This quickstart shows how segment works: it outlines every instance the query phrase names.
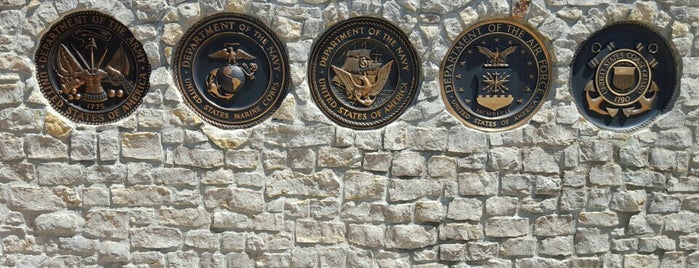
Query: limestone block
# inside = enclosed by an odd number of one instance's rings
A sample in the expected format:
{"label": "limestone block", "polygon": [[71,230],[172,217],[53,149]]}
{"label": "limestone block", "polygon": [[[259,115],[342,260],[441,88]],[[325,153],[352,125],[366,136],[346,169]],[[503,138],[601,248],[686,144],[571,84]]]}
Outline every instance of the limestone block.
{"label": "limestone block", "polygon": [[448,208],[446,217],[449,219],[461,221],[464,220],[478,221],[482,217],[483,207],[483,202],[477,199],[473,198],[455,198],[448,204]]}
{"label": "limestone block", "polygon": [[543,216],[536,219],[534,225],[533,231],[534,235],[541,236],[552,236],[569,235],[574,234],[574,222],[571,215],[563,215],[557,216],[552,215],[548,216]]}
{"label": "limestone block", "polygon": [[505,240],[501,243],[499,252],[502,256],[511,257],[528,257],[532,256],[536,253],[533,249],[537,247],[537,239],[533,237],[518,237]]}
{"label": "limestone block", "polygon": [[459,193],[463,195],[493,195],[497,193],[499,180],[498,177],[498,172],[483,172],[473,173],[469,172],[459,174],[458,178],[459,184]]}
{"label": "limestone block", "polygon": [[158,221],[161,225],[165,225],[179,227],[186,227],[195,228],[208,227],[211,223],[211,217],[209,213],[205,210],[201,208],[185,208],[181,209],[169,208],[162,208],[158,210]]}
{"label": "limestone block", "polygon": [[164,227],[147,227],[143,228],[134,228],[130,230],[130,234],[131,246],[136,248],[155,249],[165,249],[179,247],[182,243],[182,234],[180,230],[174,228]]}
{"label": "limestone block", "polygon": [[609,206],[612,210],[616,211],[627,212],[636,212],[641,211],[644,207],[647,199],[646,196],[646,192],[643,190],[638,190],[634,191],[621,191],[613,193]]}
{"label": "limestone block", "polygon": [[360,166],[361,156],[358,149],[354,147],[344,149],[328,147],[321,147],[318,151],[318,161],[317,166],[323,168],[330,168],[351,167]]}
{"label": "limestone block", "polygon": [[393,165],[390,173],[394,176],[411,176],[416,177],[421,176],[424,168],[425,158],[417,152],[405,151],[394,154],[393,159]]}
{"label": "limestone block", "polygon": [[314,197],[325,197],[338,196],[341,194],[340,189],[340,184],[332,171],[325,169],[309,175],[290,171],[291,170],[276,171],[270,175],[270,181],[266,186],[265,197],[272,198],[284,195],[289,196]]}
{"label": "limestone block", "polygon": [[573,236],[561,236],[559,237],[555,237],[543,239],[538,249],[538,253],[543,255],[550,256],[569,256],[573,254]]}
{"label": "limestone block", "polygon": [[129,212],[124,210],[104,209],[90,209],[85,215],[86,222],[82,232],[91,236],[103,238],[127,239],[129,235]]}
{"label": "limestone block", "polygon": [[416,249],[436,244],[437,240],[437,229],[429,226],[414,225],[398,225],[387,227],[385,235],[385,247],[391,249]]}
{"label": "limestone block", "polygon": [[123,133],[121,141],[122,155],[123,157],[141,160],[149,160],[162,161],[163,157],[163,149],[160,140],[160,136],[158,133],[146,132],[141,132],[137,133]]}
{"label": "limestone block", "polygon": [[319,222],[308,220],[298,220],[296,223],[296,227],[295,231],[297,243],[314,243],[333,244],[345,241],[345,225],[341,222]]}
{"label": "limestone block", "polygon": [[51,136],[46,135],[32,134],[27,134],[24,141],[27,146],[27,157],[31,159],[52,160],[59,160],[68,158],[68,148],[66,144],[59,140]]}
{"label": "limestone block", "polygon": [[192,230],[185,233],[184,244],[188,246],[193,248],[214,251],[218,250],[220,246],[220,234],[214,233],[208,230]]}
{"label": "limestone block", "polygon": [[392,154],[389,152],[375,152],[371,153],[365,153],[363,161],[363,166],[362,164],[364,170],[373,171],[379,171],[384,172],[388,171],[391,165],[392,161]]}
{"label": "limestone block", "polygon": [[388,198],[389,202],[398,202],[415,200],[426,196],[433,197],[440,196],[442,188],[440,183],[432,180],[416,179],[404,180],[406,179],[390,179],[388,183]]}
{"label": "limestone block", "polygon": [[442,221],[445,216],[445,208],[440,201],[419,201],[415,203],[415,222],[433,222],[437,223]]}
{"label": "limestone block", "polygon": [[129,244],[126,242],[105,241],[100,244],[98,252],[98,260],[101,262],[127,262],[131,255],[130,252]]}
{"label": "limestone block", "polygon": [[486,236],[495,237],[514,237],[523,236],[527,234],[529,229],[529,223],[528,219],[524,218],[510,217],[493,217],[486,220],[485,228],[485,232]]}
{"label": "limestone block", "polygon": [[204,168],[211,168],[220,167],[224,165],[224,156],[223,152],[215,149],[195,148],[182,147],[178,147],[175,151],[173,158],[175,164],[180,165]]}
{"label": "limestone block", "polygon": [[353,244],[365,247],[371,247],[378,248],[384,246],[384,239],[385,227],[381,226],[372,225],[364,224],[349,224],[348,226],[347,241]]}
{"label": "limestone block", "polygon": [[283,220],[281,214],[265,213],[253,215],[246,215],[233,212],[221,211],[217,211],[213,213],[213,220],[212,227],[215,228],[227,230],[240,229],[254,231],[281,231],[283,227]]}
{"label": "limestone block", "polygon": [[8,203],[9,206],[18,210],[37,211],[55,211],[66,207],[66,202],[53,193],[52,189],[33,186],[18,185],[10,187],[10,193]]}
{"label": "limestone block", "polygon": [[61,211],[49,213],[39,215],[35,220],[36,230],[38,233],[62,236],[67,236],[76,234],[81,232],[82,228],[85,223],[85,221],[82,216],[74,212],[68,211]]}
{"label": "limestone block", "polygon": [[360,200],[367,199],[372,200],[383,199],[386,195],[386,189],[387,181],[384,176],[373,175],[369,173],[354,171],[346,171],[344,178],[344,200]]}

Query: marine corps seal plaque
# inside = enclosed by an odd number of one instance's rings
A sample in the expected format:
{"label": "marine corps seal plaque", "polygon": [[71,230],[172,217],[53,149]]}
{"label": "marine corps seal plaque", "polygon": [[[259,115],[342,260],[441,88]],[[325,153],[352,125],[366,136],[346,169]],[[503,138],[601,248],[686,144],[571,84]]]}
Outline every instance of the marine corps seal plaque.
{"label": "marine corps seal plaque", "polygon": [[286,48],[272,30],[254,17],[233,13],[220,13],[201,20],[186,32],[176,48],[173,66],[177,85],[187,104],[207,122],[221,128],[246,128],[264,121],[277,109],[286,95],[290,78],[288,57]]}
{"label": "marine corps seal plaque", "polygon": [[69,14],[49,28],[43,35],[37,49],[35,60],[38,82],[42,93],[55,110],[75,122],[94,125],[113,122],[128,116],[140,105],[149,88],[150,64],[141,43],[136,39],[127,27],[112,17],[96,11],[85,11]]}
{"label": "marine corps seal plaque", "polygon": [[579,110],[584,117],[597,126],[608,130],[621,131],[632,130],[648,123],[654,118],[668,109],[678,94],[679,68],[675,51],[664,37],[649,27],[637,22],[619,22],[610,25],[591,35],[589,39],[579,46],[571,67],[571,91]]}
{"label": "marine corps seal plaque", "polygon": [[356,17],[337,23],[325,32],[314,45],[308,68],[310,87],[313,99],[323,113],[333,121],[342,126],[355,129],[375,129],[390,123],[398,118],[413,101],[416,95],[420,75],[418,58],[406,35],[398,28],[381,19],[369,17]]}
{"label": "marine corps seal plaque", "polygon": [[502,19],[484,21],[470,27],[460,34],[447,53],[441,65],[440,80],[443,100],[451,113],[466,125],[482,131],[491,132],[511,129],[521,125],[528,121],[547,98],[550,88],[550,75],[551,65],[549,53],[539,34],[532,29],[515,21]]}

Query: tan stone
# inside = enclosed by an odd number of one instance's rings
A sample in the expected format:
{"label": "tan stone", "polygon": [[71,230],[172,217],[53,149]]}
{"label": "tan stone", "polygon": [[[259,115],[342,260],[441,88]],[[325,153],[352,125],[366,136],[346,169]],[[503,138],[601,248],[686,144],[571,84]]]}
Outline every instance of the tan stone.
{"label": "tan stone", "polygon": [[73,129],[70,125],[66,124],[60,117],[52,113],[47,112],[45,116],[44,122],[44,126],[47,133],[55,137],[60,139],[64,138],[69,137]]}
{"label": "tan stone", "polygon": [[251,132],[248,130],[237,130],[225,131],[209,125],[204,125],[201,129],[206,136],[215,144],[219,147],[223,149],[234,149],[238,148],[249,140]]}

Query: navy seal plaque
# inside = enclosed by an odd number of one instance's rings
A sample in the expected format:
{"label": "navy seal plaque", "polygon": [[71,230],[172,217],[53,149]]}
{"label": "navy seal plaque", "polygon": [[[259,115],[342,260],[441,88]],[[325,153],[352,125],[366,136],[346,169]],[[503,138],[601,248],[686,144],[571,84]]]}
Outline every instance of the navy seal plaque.
{"label": "navy seal plaque", "polygon": [[136,39],[127,27],[112,17],[96,11],[83,11],[70,14],[55,23],[43,34],[35,55],[35,62],[37,69],[37,77],[41,92],[55,110],[71,120],[79,123],[97,125],[116,121],[131,115],[141,103],[149,88],[150,64],[141,43]]}
{"label": "navy seal plaque", "polygon": [[381,19],[369,17],[356,17],[335,24],[322,35],[314,44],[308,67],[310,86],[313,99],[323,113],[336,123],[344,127],[362,130],[378,128],[396,120],[414,100],[417,93],[420,75],[418,58],[406,35],[398,28]]}
{"label": "navy seal plaque", "polygon": [[177,85],[187,104],[207,122],[221,128],[246,128],[260,123],[272,115],[286,96],[290,79],[288,55],[285,46],[272,30],[257,19],[246,15],[234,13],[220,13],[201,20],[186,32],[176,48],[173,66]]}
{"label": "navy seal plaque", "polygon": [[440,79],[442,98],[451,114],[468,126],[482,131],[491,132],[511,129],[526,123],[546,100],[550,90],[550,75],[551,65],[549,53],[539,34],[532,29],[515,21],[504,19],[497,19],[480,22],[463,31],[455,40],[444,59],[441,66]]}
{"label": "navy seal plaque", "polygon": [[603,129],[621,131],[633,130],[649,123],[658,115],[669,109],[678,94],[678,69],[681,64],[677,61],[676,53],[667,40],[648,26],[637,22],[619,22],[610,25],[593,34],[584,43],[579,46],[571,67],[571,92],[582,115],[592,123]]}

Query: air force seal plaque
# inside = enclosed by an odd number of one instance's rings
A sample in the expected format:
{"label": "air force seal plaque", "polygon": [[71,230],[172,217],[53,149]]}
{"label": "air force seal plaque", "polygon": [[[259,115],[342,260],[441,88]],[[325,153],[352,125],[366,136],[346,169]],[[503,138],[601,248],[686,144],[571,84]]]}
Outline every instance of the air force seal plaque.
{"label": "air force seal plaque", "polygon": [[335,24],[322,35],[314,44],[308,68],[310,87],[313,99],[323,113],[341,126],[356,129],[375,129],[393,122],[409,107],[417,94],[420,74],[418,58],[406,35],[398,28],[381,19],[369,17],[356,17]]}
{"label": "air force seal plaque", "polygon": [[207,122],[221,128],[246,128],[264,121],[276,110],[286,96],[290,78],[287,49],[271,29],[255,18],[245,15],[233,13],[220,13],[201,20],[186,32],[176,48],[173,65],[177,85],[187,104]]}
{"label": "air force seal plaque", "polygon": [[539,34],[529,27],[511,20],[501,19],[480,22],[463,31],[455,41],[447,53],[441,65],[440,80],[443,101],[451,113],[466,125],[482,131],[491,132],[511,129],[526,123],[541,106],[549,94],[551,65],[549,53]]}
{"label": "air force seal plaque", "polygon": [[649,123],[658,115],[668,109],[678,94],[677,87],[679,83],[678,69],[681,64],[677,62],[676,53],[666,39],[649,27],[637,22],[619,22],[610,25],[593,34],[584,43],[579,46],[571,67],[571,91],[579,110],[586,119],[601,128],[617,131],[632,130]]}
{"label": "air force seal plaque", "polygon": [[75,122],[94,125],[110,123],[126,117],[133,113],[141,103],[149,88],[150,64],[141,43],[136,39],[127,27],[112,17],[96,11],[83,11],[70,14],[54,24],[43,34],[36,52],[35,59],[37,70],[37,77],[41,92],[55,110]]}

